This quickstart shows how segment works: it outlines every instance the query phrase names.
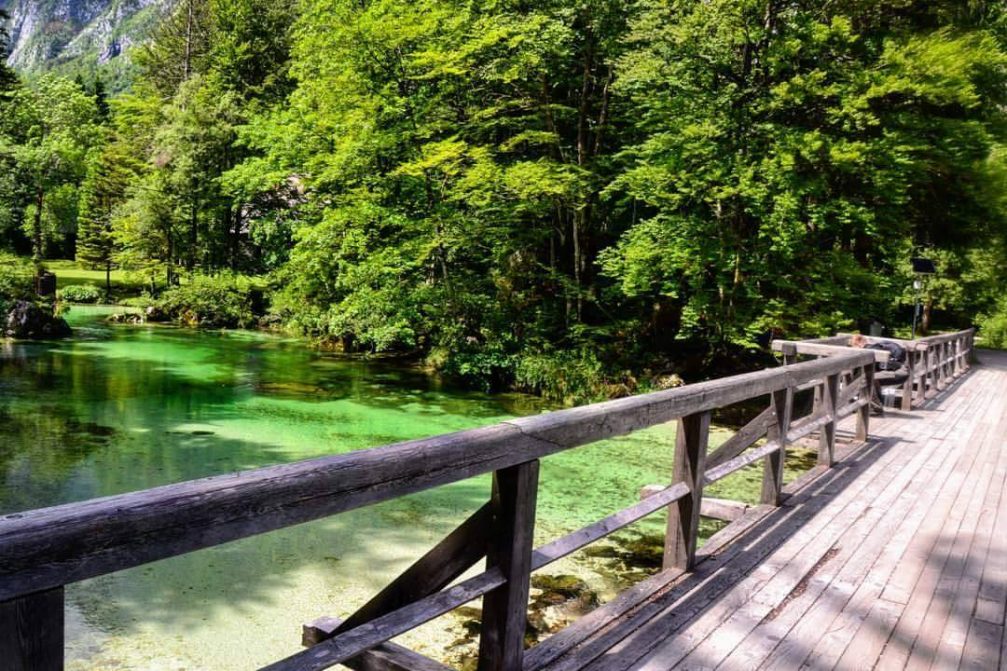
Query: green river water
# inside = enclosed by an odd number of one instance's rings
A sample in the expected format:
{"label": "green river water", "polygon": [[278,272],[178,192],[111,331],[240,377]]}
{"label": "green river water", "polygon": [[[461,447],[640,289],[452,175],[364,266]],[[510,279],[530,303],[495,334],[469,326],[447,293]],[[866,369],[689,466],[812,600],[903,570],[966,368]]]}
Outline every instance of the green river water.
{"label": "green river water", "polygon": [[[351,450],[493,423],[517,415],[543,411],[535,399],[516,395],[488,395],[447,388],[430,376],[390,363],[343,358],[316,352],[301,341],[252,332],[198,332],[161,326],[106,326],[103,320],[109,309],[74,307],[67,316],[76,333],[71,340],[49,343],[5,342],[0,362],[0,466],[0,514],[125,492],[200,477]],[[490,487],[486,476],[420,494],[69,586],[67,656],[71,669],[250,669],[299,650],[300,623],[322,615],[346,616],[485,501]],[[541,470],[536,538],[541,543],[635,502],[641,485],[667,481],[671,468],[675,428],[663,426],[544,459]],[[626,559],[625,548],[643,533],[660,533],[664,522],[657,516],[620,535],[606,552],[571,557],[545,569],[549,575],[576,574],[606,599],[640,568]],[[404,643],[449,661],[466,649],[450,645],[465,635],[464,617],[452,614],[403,638]],[[731,488],[754,492],[759,472],[740,473]]]}

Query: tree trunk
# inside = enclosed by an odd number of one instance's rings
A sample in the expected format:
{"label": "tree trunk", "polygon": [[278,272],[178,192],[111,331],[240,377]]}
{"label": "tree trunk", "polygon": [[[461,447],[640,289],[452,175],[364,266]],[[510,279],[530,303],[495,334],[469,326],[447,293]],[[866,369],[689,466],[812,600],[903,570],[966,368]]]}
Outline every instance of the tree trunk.
{"label": "tree trunk", "polygon": [[931,330],[932,306],[933,302],[931,297],[928,296],[924,302],[923,307],[920,330],[921,335],[926,335]]}
{"label": "tree trunk", "polygon": [[44,189],[39,186],[36,196],[36,208],[33,219],[32,235],[33,251],[33,260],[37,267],[41,267],[43,252],[42,211],[44,204]]}
{"label": "tree trunk", "polygon": [[111,270],[111,262],[106,262],[106,296],[109,296],[111,292],[110,274]]}

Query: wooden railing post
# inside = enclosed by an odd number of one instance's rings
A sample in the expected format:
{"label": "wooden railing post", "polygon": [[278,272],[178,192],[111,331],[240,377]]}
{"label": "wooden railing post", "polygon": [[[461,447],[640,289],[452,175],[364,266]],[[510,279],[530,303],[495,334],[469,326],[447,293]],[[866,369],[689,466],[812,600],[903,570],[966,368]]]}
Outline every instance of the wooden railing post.
{"label": "wooden railing post", "polygon": [[766,456],[764,468],[761,503],[776,506],[780,505],[783,483],[783,473],[786,451],[787,437],[793,404],[793,387],[789,387],[771,393],[774,420],[770,426],[767,435],[770,441],[776,440],[780,448]]}
{"label": "wooden railing post", "polygon": [[528,603],[539,467],[538,459],[495,471],[493,483],[493,532],[490,537],[487,559],[487,568],[499,568],[508,582],[484,596],[480,641],[479,671],[513,671],[522,667]]}
{"label": "wooden railing post", "polygon": [[824,382],[817,391],[821,399],[820,410],[830,416],[830,421],[823,425],[819,438],[818,464],[831,467],[834,462],[837,404],[839,389],[839,375],[831,375],[826,377]]}
{"label": "wooden railing post", "polygon": [[677,568],[690,571],[694,566],[698,537],[703,482],[711,416],[711,412],[707,411],[681,418],[678,422],[674,460],[673,483],[685,482],[689,488],[689,493],[670,505],[668,518],[663,561],[664,568]]}
{"label": "wooden railing post", "polygon": [[908,411],[912,409],[913,387],[914,383],[915,365],[914,358],[916,353],[912,351],[908,351],[906,357],[908,372],[908,376],[906,381],[903,386],[903,390],[901,404],[901,410]]}
{"label": "wooden railing post", "polygon": [[64,669],[64,591],[63,586],[48,590],[30,594],[0,603],[0,663],[3,669],[11,671],[56,671]]}
{"label": "wooden railing post", "polygon": [[869,434],[869,420],[871,409],[871,402],[874,392],[874,364],[869,364],[862,367],[862,375],[864,382],[864,386],[863,393],[867,402],[860,406],[857,411],[856,434],[857,441],[866,441]]}

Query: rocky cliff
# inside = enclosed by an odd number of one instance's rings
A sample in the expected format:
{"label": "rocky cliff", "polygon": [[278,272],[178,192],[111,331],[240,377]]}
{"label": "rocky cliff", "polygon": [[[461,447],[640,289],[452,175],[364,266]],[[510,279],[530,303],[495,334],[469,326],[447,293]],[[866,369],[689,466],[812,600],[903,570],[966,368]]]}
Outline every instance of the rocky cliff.
{"label": "rocky cliff", "polygon": [[4,9],[11,16],[8,26],[11,39],[11,51],[7,62],[16,69],[27,72],[57,67],[90,72],[119,60],[127,61],[130,48],[145,38],[159,15],[174,0],[0,0],[0,9]]}

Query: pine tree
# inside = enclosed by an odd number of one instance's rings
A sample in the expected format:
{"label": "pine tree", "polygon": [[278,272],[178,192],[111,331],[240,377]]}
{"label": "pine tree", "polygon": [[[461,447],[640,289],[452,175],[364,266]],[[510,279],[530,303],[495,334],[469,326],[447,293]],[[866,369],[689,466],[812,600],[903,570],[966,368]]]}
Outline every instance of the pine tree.
{"label": "pine tree", "polygon": [[129,157],[122,154],[121,145],[109,144],[89,166],[87,175],[81,187],[76,253],[77,259],[95,268],[103,268],[106,272],[106,291],[111,292],[110,278],[116,246],[113,234],[112,221],[116,206],[123,201],[130,180],[134,172],[129,169],[130,162]]}

